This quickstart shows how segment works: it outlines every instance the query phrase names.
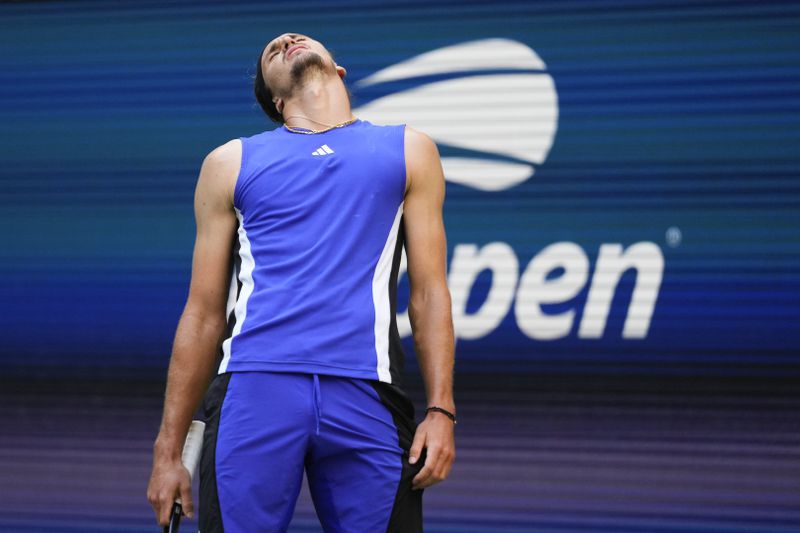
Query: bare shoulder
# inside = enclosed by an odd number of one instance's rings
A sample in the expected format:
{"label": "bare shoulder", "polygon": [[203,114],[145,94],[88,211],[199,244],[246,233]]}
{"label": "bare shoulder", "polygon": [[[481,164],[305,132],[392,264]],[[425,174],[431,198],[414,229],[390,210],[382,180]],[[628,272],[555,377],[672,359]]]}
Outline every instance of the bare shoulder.
{"label": "bare shoulder", "polygon": [[217,147],[207,154],[203,162],[198,180],[198,194],[229,200],[232,205],[233,193],[241,164],[242,154],[242,145],[240,139],[234,139]]}
{"label": "bare shoulder", "polygon": [[430,157],[434,156],[438,158],[438,150],[435,143],[431,137],[425,133],[418,130],[410,126],[406,126],[404,139],[407,157],[411,156],[413,159]]}
{"label": "bare shoulder", "polygon": [[234,139],[222,145],[217,147],[206,156],[203,162],[203,169],[215,175],[225,175],[234,174],[234,179],[238,173],[242,155],[242,145],[240,139]]}
{"label": "bare shoulder", "polygon": [[436,180],[443,179],[439,154],[436,144],[430,136],[410,126],[406,126],[404,139],[407,174],[407,193],[411,188],[415,180],[419,183],[423,180]]}

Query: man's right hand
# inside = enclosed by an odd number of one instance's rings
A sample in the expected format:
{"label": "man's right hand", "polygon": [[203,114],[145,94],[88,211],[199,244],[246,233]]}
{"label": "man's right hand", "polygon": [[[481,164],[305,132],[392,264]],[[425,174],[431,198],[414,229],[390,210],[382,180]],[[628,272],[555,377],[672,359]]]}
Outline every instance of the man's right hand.
{"label": "man's right hand", "polygon": [[177,497],[181,498],[183,511],[188,517],[193,518],[193,506],[191,490],[191,480],[190,475],[179,459],[161,459],[155,458],[153,468],[147,491],[147,497],[154,510],[158,523],[163,526],[168,525],[174,501]]}

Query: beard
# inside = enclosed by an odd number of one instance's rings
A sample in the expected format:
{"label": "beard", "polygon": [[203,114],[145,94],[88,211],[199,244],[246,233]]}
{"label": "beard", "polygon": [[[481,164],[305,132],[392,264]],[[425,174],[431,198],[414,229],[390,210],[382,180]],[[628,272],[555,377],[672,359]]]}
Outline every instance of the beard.
{"label": "beard", "polygon": [[291,83],[292,87],[291,94],[297,88],[301,87],[306,81],[314,76],[324,76],[331,73],[335,74],[335,69],[333,65],[327,62],[318,54],[314,52],[306,52],[296,59],[292,65],[290,72]]}

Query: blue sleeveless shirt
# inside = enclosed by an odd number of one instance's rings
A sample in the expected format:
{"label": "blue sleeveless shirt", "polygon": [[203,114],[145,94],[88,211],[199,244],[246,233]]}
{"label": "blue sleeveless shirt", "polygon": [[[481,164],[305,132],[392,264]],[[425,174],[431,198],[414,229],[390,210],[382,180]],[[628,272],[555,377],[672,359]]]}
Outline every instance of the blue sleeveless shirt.
{"label": "blue sleeveless shirt", "polygon": [[402,371],[403,353],[395,321],[397,277],[403,244],[403,205],[406,183],[404,148],[404,126],[378,126],[359,119],[351,125],[314,135],[297,134],[281,128],[241,139],[242,161],[234,192],[234,206],[238,223],[233,256],[233,271],[228,303],[228,333],[221,347],[220,373],[235,371],[267,371],[317,373],[398,383]]}

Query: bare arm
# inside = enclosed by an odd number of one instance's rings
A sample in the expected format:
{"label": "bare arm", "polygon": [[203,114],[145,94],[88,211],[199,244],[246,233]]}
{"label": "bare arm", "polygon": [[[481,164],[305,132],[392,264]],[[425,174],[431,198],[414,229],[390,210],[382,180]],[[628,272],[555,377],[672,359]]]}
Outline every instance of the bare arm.
{"label": "bare arm", "polygon": [[241,145],[239,141],[232,141],[211,152],[203,162],[195,193],[195,210],[197,233],[193,257],[191,284],[188,299],[177,328],[169,368],[163,415],[160,430],[154,448],[153,470],[148,490],[148,498],[156,513],[157,520],[163,525],[167,523],[174,498],[180,494],[186,514],[191,515],[193,510],[188,472],[181,466],[181,452],[192,416],[199,404],[213,373],[219,347],[226,324],[225,308],[230,277],[230,261],[236,222],[232,199],[232,193],[241,158]]}
{"label": "bare arm", "polygon": [[[405,197],[404,212],[410,293],[409,316],[411,322],[417,356],[425,386],[428,406],[436,406],[455,413],[453,393],[454,342],[450,295],[446,280],[446,239],[442,215],[445,187],[445,182],[438,152],[434,143],[428,136],[406,127],[406,159],[410,184]],[[411,450],[411,463],[416,462],[423,448],[428,449],[424,467],[414,479],[414,488],[424,488],[445,479],[449,473],[455,456],[453,422],[442,413],[430,412],[419,426]]]}

